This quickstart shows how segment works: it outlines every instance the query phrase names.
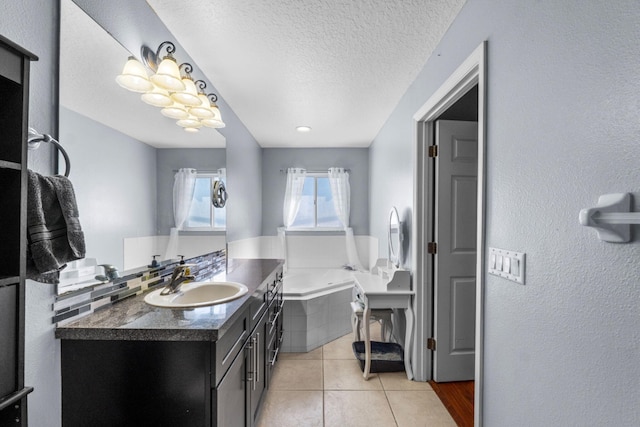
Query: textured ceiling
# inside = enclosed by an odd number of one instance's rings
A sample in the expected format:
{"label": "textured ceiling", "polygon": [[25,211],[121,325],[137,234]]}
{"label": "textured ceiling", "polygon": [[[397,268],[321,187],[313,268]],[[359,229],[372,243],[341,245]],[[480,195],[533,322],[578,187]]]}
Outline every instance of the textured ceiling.
{"label": "textured ceiling", "polygon": [[216,129],[204,128],[197,134],[187,134],[172,120],[161,115],[159,109],[141,102],[139,94],[127,91],[116,84],[115,77],[120,74],[129,53],[70,0],[62,0],[61,5],[60,99],[61,105],[148,144],[160,148],[180,147],[185,148],[213,148],[225,146],[225,139]]}
{"label": "textured ceiling", "polygon": [[[192,0],[176,8],[176,0],[146,0],[156,13],[252,134],[262,147],[368,147],[416,76],[463,5],[465,0]],[[138,95],[117,87],[114,80],[120,72],[129,53],[69,0],[62,0],[60,102],[64,106],[156,147],[219,147],[225,144],[224,137],[211,128],[202,129],[197,135],[187,134],[172,121],[160,115],[158,109],[141,102]],[[312,132],[303,134],[294,131],[298,125],[312,126]]]}
{"label": "textured ceiling", "polygon": [[[177,7],[175,0],[146,0],[219,92],[262,147],[366,147],[371,143],[440,40],[463,5],[463,0],[191,0]],[[312,126],[312,133],[300,134],[294,130],[299,125]]]}

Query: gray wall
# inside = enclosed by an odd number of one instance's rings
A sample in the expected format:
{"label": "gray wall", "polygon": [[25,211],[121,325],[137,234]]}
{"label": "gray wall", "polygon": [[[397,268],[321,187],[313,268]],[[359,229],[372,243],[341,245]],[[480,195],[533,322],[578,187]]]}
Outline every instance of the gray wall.
{"label": "gray wall", "polygon": [[262,235],[277,235],[276,228],[283,226],[283,206],[286,183],[286,173],[280,172],[290,167],[302,167],[308,170],[326,170],[330,167],[343,167],[350,170],[351,201],[350,224],[356,235],[365,235],[369,233],[369,186],[368,182],[369,172],[369,150],[365,148],[264,148],[262,158],[262,210]]}
{"label": "gray wall", "polygon": [[156,223],[156,149],[104,125],[61,106],[60,111],[60,140],[71,159],[71,171],[70,178],[74,186],[82,226],[87,246],[87,257],[96,258],[99,263],[110,263],[123,270],[123,238],[155,235]]}
{"label": "gray wall", "polygon": [[227,184],[228,198],[226,206],[227,210],[227,242],[254,237],[261,236],[262,206],[262,167],[261,162],[262,150],[253,137],[235,114],[228,114],[222,113],[227,126],[219,130],[226,138]]}
{"label": "gray wall", "polygon": [[[526,286],[521,286],[490,275],[485,278],[484,426],[543,425],[637,425],[640,415],[640,341],[638,317],[640,262],[637,225],[634,229],[636,239],[628,245],[599,242],[594,231],[578,225],[579,209],[594,206],[600,193],[633,192],[638,210],[640,112],[638,71],[639,67],[640,11],[637,1],[550,1],[522,2],[469,0],[374,142],[371,151],[371,206],[399,205],[410,214],[412,207],[411,155],[413,135],[412,116],[457,67],[484,40],[488,40],[487,181],[487,246],[527,252]],[[372,234],[386,243],[384,223],[373,208],[370,215]]]}
{"label": "gray wall", "polygon": [[157,210],[158,214],[157,231],[157,235],[169,235],[170,229],[175,225],[173,214],[173,191],[174,177],[177,170],[181,168],[194,168],[198,170],[202,170],[213,171],[225,167],[226,163],[226,154],[225,149],[221,148],[201,149],[190,148],[190,149],[157,149],[157,187],[158,191],[157,200]]}
{"label": "gray wall", "polygon": [[[30,86],[29,124],[41,132],[57,135],[58,32],[57,27],[59,8],[57,1],[45,2],[37,0],[26,0],[17,2],[5,1],[2,5],[2,18],[0,18],[0,34],[19,44],[39,56],[39,61],[32,63]],[[35,391],[29,395],[29,423],[34,426],[59,426],[61,414],[60,382],[60,359],[59,342],[55,340],[51,318],[55,286],[27,281],[26,303],[25,384],[35,387]],[[28,152],[29,168],[44,174],[53,173],[53,150],[49,147],[43,146],[37,150]]]}
{"label": "gray wall", "polygon": [[[206,79],[208,88],[219,96],[218,106],[226,124],[225,128],[218,130],[225,136],[227,144],[227,188],[229,195],[227,206],[227,240],[234,240],[259,236],[261,232],[261,149],[255,139],[225,101],[224,96],[217,91],[214,84]],[[194,75],[205,75],[198,71],[198,64],[190,58],[146,2],[141,1],[113,0],[106,2],[99,0],[73,0],[127,49],[137,55],[142,45],[154,47],[166,40],[174,41],[177,49],[181,54],[181,61],[188,62],[194,66]]]}

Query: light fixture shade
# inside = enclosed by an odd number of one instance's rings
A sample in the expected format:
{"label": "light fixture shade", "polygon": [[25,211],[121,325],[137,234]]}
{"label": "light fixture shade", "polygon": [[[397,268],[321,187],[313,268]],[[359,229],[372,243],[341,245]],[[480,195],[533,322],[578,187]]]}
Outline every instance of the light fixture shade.
{"label": "light fixture shade", "polygon": [[179,120],[175,123],[179,126],[186,128],[199,128],[203,126],[203,124],[196,118],[192,116],[189,116],[189,117],[185,119]]}
{"label": "light fixture shade", "polygon": [[198,92],[192,79],[188,77],[186,77],[181,80],[186,88],[182,91],[177,91],[172,94],[171,97],[175,102],[178,102],[186,106],[199,106],[202,102],[198,96]]}
{"label": "light fixture shade", "polygon": [[[116,80],[119,85],[128,90],[142,93],[141,97],[142,101],[154,106],[161,107],[161,114],[176,121],[176,124],[184,128],[185,132],[195,133],[205,125],[214,128],[221,128],[225,126],[216,105],[217,95],[213,94],[205,95],[206,82],[199,80],[194,81],[190,74],[193,70],[192,64],[184,63],[179,65],[173,55],[176,46],[168,40],[160,44],[155,53],[144,45],[141,51],[145,65],[130,56],[123,70],[122,74],[117,76]],[[159,65],[155,66],[163,48],[167,51]],[[155,74],[149,75],[146,67],[155,70]]]}
{"label": "light fixture shade", "polygon": [[129,57],[129,58],[125,65],[121,74],[116,77],[116,81],[121,87],[134,92],[146,92],[153,89],[153,84],[150,82],[144,65],[133,57]]}
{"label": "light fixture shade", "polygon": [[203,120],[202,121],[205,126],[215,128],[223,128],[226,126],[221,117],[221,114],[215,102],[210,103],[210,108],[214,115],[213,119]]}
{"label": "light fixture shade", "polygon": [[202,119],[201,122],[203,125],[212,128],[223,128],[226,126],[225,123],[220,120],[214,118],[211,118],[207,119]]}
{"label": "light fixture shade", "polygon": [[173,101],[170,97],[168,91],[158,87],[155,87],[152,91],[142,94],[141,98],[144,102],[157,107],[167,107],[172,105]]}
{"label": "light fixture shade", "polygon": [[178,120],[187,119],[189,115],[185,107],[178,103],[174,103],[170,106],[166,107],[161,110],[161,114],[167,117]]}
{"label": "light fixture shade", "polygon": [[169,91],[182,91],[186,88],[180,76],[179,68],[174,58],[170,56],[166,56],[161,62],[155,74],[150,79],[155,85]]}
{"label": "light fixture shade", "polygon": [[209,101],[205,94],[199,94],[198,97],[201,101],[201,105],[192,107],[189,110],[190,113],[196,117],[202,119],[210,118],[214,118],[214,112],[210,109],[209,105]]}
{"label": "light fixture shade", "polygon": [[214,118],[217,120],[222,121],[221,114],[216,104],[214,103],[212,103],[210,108],[214,115]]}

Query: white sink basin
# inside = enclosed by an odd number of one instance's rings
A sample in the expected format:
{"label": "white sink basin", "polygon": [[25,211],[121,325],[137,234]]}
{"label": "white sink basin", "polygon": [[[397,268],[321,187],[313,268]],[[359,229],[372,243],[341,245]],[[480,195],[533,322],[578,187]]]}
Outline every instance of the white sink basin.
{"label": "white sink basin", "polygon": [[234,282],[190,282],[182,285],[178,293],[161,296],[160,294],[164,288],[153,291],[145,296],[144,301],[153,306],[169,308],[186,308],[199,307],[225,303],[236,299],[246,294],[248,290],[246,286],[242,284]]}

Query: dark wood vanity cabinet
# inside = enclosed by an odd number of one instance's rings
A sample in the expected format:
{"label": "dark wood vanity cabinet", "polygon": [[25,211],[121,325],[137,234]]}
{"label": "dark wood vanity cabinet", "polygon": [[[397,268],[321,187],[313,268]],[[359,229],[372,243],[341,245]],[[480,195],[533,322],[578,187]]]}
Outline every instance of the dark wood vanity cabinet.
{"label": "dark wood vanity cabinet", "polygon": [[[236,356],[228,370],[217,369],[221,372],[225,372],[215,391],[214,402],[216,409],[218,426],[244,426],[249,427],[255,425],[265,393],[268,388],[271,374],[276,362],[282,335],[283,302],[282,291],[282,270],[278,269],[267,281],[267,287],[257,294],[255,299],[247,313],[245,321],[252,327],[252,332],[245,341],[241,351],[236,354],[232,351],[225,353],[227,359]],[[232,341],[236,336],[236,343],[241,340],[240,328],[231,333],[227,332],[226,341]],[[254,308],[258,306],[262,308],[258,311]],[[220,355],[224,360],[225,356]]]}
{"label": "dark wood vanity cabinet", "polygon": [[0,260],[0,425],[27,426],[26,396],[33,389],[24,385],[24,337],[26,250],[26,235],[27,157],[28,89],[30,61],[38,58],[0,35],[0,181],[2,188],[0,195],[0,238],[3,250]]}
{"label": "dark wood vanity cabinet", "polygon": [[[281,267],[271,273],[242,308],[225,323],[223,332],[217,341],[147,341],[62,339],[62,406],[64,426],[189,426],[250,427],[254,425],[268,384],[270,370],[275,362],[273,334],[277,335],[278,321],[283,315],[276,316],[273,307],[282,310]],[[257,306],[262,307],[259,312],[254,311]]]}

